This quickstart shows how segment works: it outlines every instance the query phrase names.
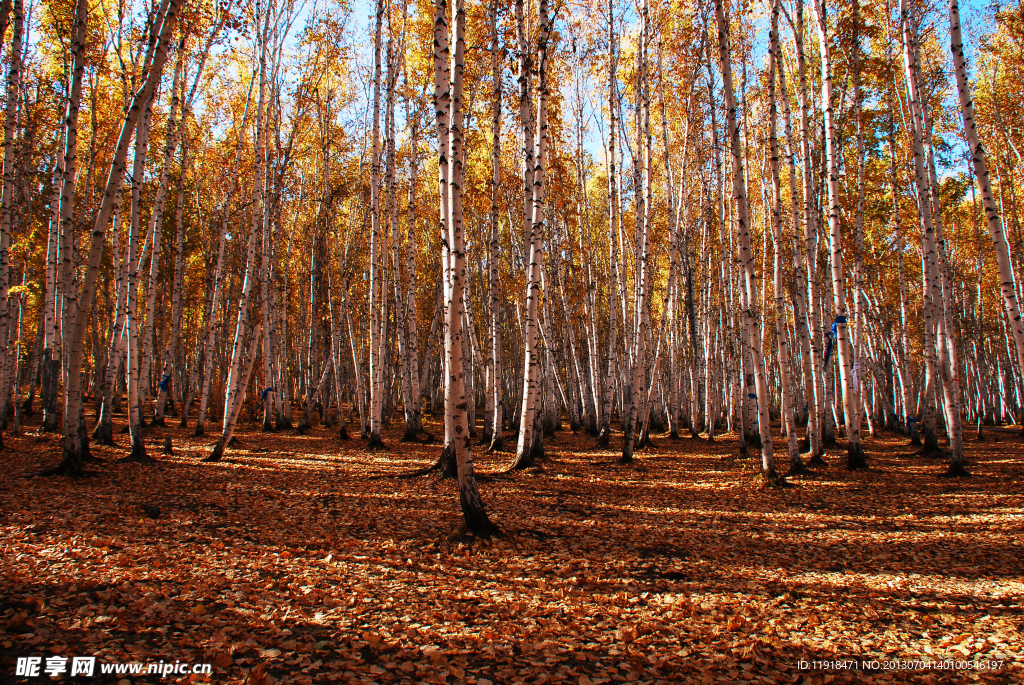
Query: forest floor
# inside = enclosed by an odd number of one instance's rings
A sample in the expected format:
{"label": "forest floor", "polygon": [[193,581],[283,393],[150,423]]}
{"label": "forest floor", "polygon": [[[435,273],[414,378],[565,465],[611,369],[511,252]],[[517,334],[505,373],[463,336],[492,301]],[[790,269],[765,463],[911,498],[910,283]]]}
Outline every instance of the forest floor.
{"label": "forest floor", "polygon": [[[60,441],[31,429],[3,436],[8,449],[0,457],[0,684],[48,681],[15,676],[19,656],[95,656],[97,675],[72,682],[120,683],[205,682],[265,685],[276,683],[667,683],[742,682],[1021,683],[1024,677],[1024,441],[1003,432],[967,445],[969,480],[943,480],[944,463],[917,457],[901,435],[867,439],[868,472],[847,472],[839,450],[829,450],[827,467],[793,478],[789,489],[758,489],[756,459],[738,457],[735,440],[656,439],[629,468],[612,463],[617,452],[594,450],[594,438],[562,432],[546,441],[547,457],[536,470],[503,475],[512,455],[475,452],[483,501],[505,536],[486,543],[461,536],[456,484],[429,476],[399,480],[396,476],[436,461],[439,445],[401,444],[397,427],[384,434],[389,452],[366,453],[361,439],[340,442],[333,428],[265,435],[246,424],[222,463],[200,463],[215,439],[178,428],[149,428],[146,447],[159,463],[147,466],[116,462],[126,451],[127,435],[117,435],[118,448],[95,447],[90,478],[24,478],[58,462]],[[100,675],[102,663],[212,663],[211,676]],[[161,455],[165,435],[173,437],[174,455]],[[443,434],[435,419],[427,429]]]}

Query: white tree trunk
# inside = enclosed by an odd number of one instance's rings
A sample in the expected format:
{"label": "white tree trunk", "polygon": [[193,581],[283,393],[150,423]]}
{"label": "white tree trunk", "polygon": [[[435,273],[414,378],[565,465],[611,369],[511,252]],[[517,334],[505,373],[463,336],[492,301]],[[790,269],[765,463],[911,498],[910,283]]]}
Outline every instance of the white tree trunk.
{"label": "white tree trunk", "polygon": [[839,166],[832,100],[831,52],[828,41],[826,18],[821,0],[814,0],[814,10],[818,26],[822,72],[822,101],[826,154],[829,219],[829,244],[831,255],[831,264],[836,337],[835,341],[840,372],[848,445],[847,469],[866,468],[860,434],[859,399],[855,392],[853,377],[853,357],[849,339],[843,258],[840,231],[839,186]]}
{"label": "white tree trunk", "polygon": [[742,328],[750,353],[749,358],[756,396],[759,431],[762,447],[762,469],[767,482],[774,483],[782,479],[776,472],[768,412],[768,391],[761,345],[760,318],[755,308],[757,290],[749,222],[749,212],[739,126],[736,117],[736,103],[734,94],[727,21],[722,0],[716,0],[715,4],[721,67],[729,136],[733,178],[732,184],[733,196],[737,211],[737,236],[741,277],[740,300],[743,321]]}
{"label": "white tree trunk", "polygon": [[[1009,248],[993,195],[987,165],[986,154],[977,130],[974,114],[974,106],[967,75],[957,0],[949,0],[949,12],[951,39],[951,50],[953,57],[959,100],[976,179],[982,199],[988,231],[994,248],[1004,306],[1017,353],[1017,366],[1024,374],[1024,331],[1024,327],[1016,295],[1015,276],[1013,271]],[[964,472],[964,461],[954,453],[949,472],[956,474]]]}

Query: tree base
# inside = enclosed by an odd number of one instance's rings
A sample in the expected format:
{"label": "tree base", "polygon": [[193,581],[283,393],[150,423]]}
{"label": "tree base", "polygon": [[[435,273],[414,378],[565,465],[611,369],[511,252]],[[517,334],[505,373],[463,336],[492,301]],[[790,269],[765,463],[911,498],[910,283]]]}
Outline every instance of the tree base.
{"label": "tree base", "polygon": [[79,478],[88,475],[82,467],[82,462],[80,452],[69,450],[65,448],[61,462],[54,468],[48,469],[32,474],[27,477],[41,477],[64,476],[71,478]]}
{"label": "tree base", "polygon": [[971,477],[971,475],[965,468],[963,464],[950,464],[946,472],[940,475],[940,477],[947,478],[964,478]]}
{"label": "tree base", "polygon": [[808,470],[802,460],[798,459],[794,460],[791,460],[789,470],[786,476],[790,477],[807,473]]}
{"label": "tree base", "polygon": [[623,465],[630,465],[633,463],[635,450],[637,446],[633,442],[631,437],[625,434],[623,442],[623,449],[622,453],[617,461],[618,464]]}
{"label": "tree base", "polygon": [[205,429],[203,424],[197,424],[192,436],[197,437],[205,435]]}
{"label": "tree base", "polygon": [[91,438],[99,444],[106,446],[116,446],[113,437],[113,433],[112,424],[108,421],[101,421],[96,426],[93,431]]}
{"label": "tree base", "polygon": [[381,451],[389,451],[389,449],[379,436],[379,434],[371,434],[366,445],[365,449],[370,452]]}
{"label": "tree base", "polygon": [[767,473],[762,472],[756,477],[760,488],[785,488],[794,487],[789,483],[787,482],[784,476],[774,471]]}
{"label": "tree base", "polygon": [[849,443],[847,453],[847,461],[846,468],[851,471],[860,470],[867,470],[868,466],[866,461],[861,443]]}
{"label": "tree base", "polygon": [[503,534],[499,527],[491,521],[484,511],[471,511],[463,504],[464,523],[459,528],[457,532],[461,536],[469,536],[486,540],[503,537]]}
{"label": "tree base", "polygon": [[528,469],[536,466],[538,461],[544,458],[543,442],[539,440],[535,440],[531,446],[520,454],[518,454],[512,464],[507,470],[511,471]]}
{"label": "tree base", "polygon": [[808,460],[807,465],[809,467],[827,467],[828,463],[824,460],[822,454],[817,454],[819,455],[814,455]]}
{"label": "tree base", "polygon": [[344,423],[340,423],[338,434],[339,440],[343,441],[347,441],[351,439],[351,438],[347,431],[346,427]]}
{"label": "tree base", "polygon": [[454,480],[458,478],[457,463],[454,447],[451,443],[443,446],[442,451],[433,470],[439,471],[439,479],[446,480]]}
{"label": "tree base", "polygon": [[165,419],[162,417],[155,417],[151,420],[150,425],[155,426],[166,427]]}
{"label": "tree base", "polygon": [[503,439],[500,433],[497,433],[493,435],[491,440],[486,450],[488,452],[504,452],[504,446]]}
{"label": "tree base", "polygon": [[222,441],[218,441],[215,445],[210,455],[200,461],[204,463],[213,463],[218,462],[222,459],[224,451],[224,446]]}
{"label": "tree base", "polygon": [[40,432],[56,432],[58,429],[58,417],[56,411],[49,409],[44,409],[44,419],[42,424],[39,429]]}
{"label": "tree base", "polygon": [[147,454],[144,446],[141,441],[133,441],[132,448],[128,455],[117,461],[124,463],[134,463],[148,465],[156,463],[156,460]]}

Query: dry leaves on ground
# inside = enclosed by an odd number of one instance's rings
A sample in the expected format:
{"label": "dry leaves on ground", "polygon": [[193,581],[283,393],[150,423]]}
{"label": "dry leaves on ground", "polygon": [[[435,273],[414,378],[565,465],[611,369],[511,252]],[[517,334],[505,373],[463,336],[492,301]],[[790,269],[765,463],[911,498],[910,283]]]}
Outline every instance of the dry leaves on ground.
{"label": "dry leaves on ground", "polygon": [[[0,648],[3,682],[35,682],[13,676],[16,656],[93,655],[106,662],[188,662],[213,664],[211,676],[187,676],[184,681],[228,683],[465,683],[890,682],[1021,682],[1024,678],[1022,607],[1024,568],[1024,443],[1007,434],[968,446],[970,480],[942,480],[942,464],[916,457],[900,435],[868,440],[869,472],[848,473],[834,450],[830,466],[794,479],[793,489],[757,489],[755,460],[736,457],[735,442],[657,438],[632,468],[615,465],[613,452],[593,450],[594,439],[562,432],[546,441],[547,458],[537,470],[502,475],[511,455],[476,453],[484,502],[506,536],[483,542],[455,534],[460,521],[454,482],[397,476],[435,461],[440,447],[399,443],[397,429],[385,436],[390,452],[366,453],[360,440],[341,442],[324,427],[303,435],[258,433],[246,425],[224,463],[200,464],[213,441],[176,428],[150,428],[147,447],[161,462],[151,467],[115,462],[125,449],[94,447],[93,476],[77,480],[22,477],[56,462],[60,442],[31,435],[8,436],[0,482]],[[994,670],[894,670],[891,661],[946,660],[998,662]],[[840,659],[879,660],[878,670],[820,669],[812,662]],[[174,456],[159,455],[166,434],[174,438]],[[128,682],[170,682],[141,675]]]}

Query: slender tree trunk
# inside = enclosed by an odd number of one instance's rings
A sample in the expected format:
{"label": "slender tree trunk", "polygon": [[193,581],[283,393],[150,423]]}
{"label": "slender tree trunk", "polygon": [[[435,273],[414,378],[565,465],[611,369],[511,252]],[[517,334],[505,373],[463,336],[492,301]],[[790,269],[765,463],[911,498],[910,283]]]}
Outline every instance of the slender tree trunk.
{"label": "slender tree trunk", "polygon": [[813,392],[810,397],[811,411],[816,414],[815,429],[812,433],[809,428],[810,465],[824,466],[823,451],[826,433],[827,378],[822,362],[822,321],[817,239],[818,232],[811,158],[811,132],[809,120],[809,92],[807,81],[804,43],[803,0],[796,0],[796,28],[795,35],[799,85],[797,92],[800,111],[800,127],[802,198],[802,220],[807,269],[807,315],[809,322]]}
{"label": "slender tree trunk", "polygon": [[[2,171],[2,197],[0,201],[0,355],[0,364],[6,369],[10,355],[14,353],[8,346],[11,323],[11,314],[8,300],[10,283],[10,251],[14,204],[14,194],[16,190],[14,141],[15,142],[22,75],[22,44],[24,37],[24,11],[23,0],[14,0],[13,13],[13,33],[8,65],[6,104],[3,148],[4,152]],[[9,394],[5,374],[0,379],[0,449],[3,445],[2,429],[6,427],[9,402]]]}
{"label": "slender tree trunk", "polygon": [[[138,242],[141,206],[141,189],[147,153],[152,114],[152,101],[151,99],[137,127],[132,176],[129,222],[128,243],[127,305],[126,312],[127,345],[128,353],[126,363],[128,378],[128,424],[130,440],[130,452],[127,459],[141,463],[153,461],[146,453],[142,434],[143,424],[142,409],[141,372],[138,313],[139,271],[146,257],[138,258]],[[150,235],[155,242],[158,255],[159,242],[155,235]]]}
{"label": "slender tree trunk", "polygon": [[76,312],[73,318],[68,316],[69,325],[64,327],[67,355],[67,379],[64,410],[64,445],[62,463],[55,469],[55,473],[80,474],[83,451],[88,451],[88,439],[81,421],[83,404],[81,377],[85,353],[84,344],[88,320],[94,301],[97,282],[110,214],[124,177],[128,145],[143,108],[150,99],[161,76],[175,25],[181,0],[162,0],[154,17],[150,55],[143,73],[143,85],[135,94],[125,115],[114,152],[106,185],[96,216],[85,274],[80,291],[65,290],[65,303],[69,311]]}
{"label": "slender tree trunk", "polygon": [[860,430],[859,401],[855,391],[853,377],[853,356],[849,339],[843,258],[840,231],[839,184],[839,167],[832,99],[831,50],[828,42],[827,22],[821,0],[814,0],[814,9],[818,27],[822,68],[822,102],[826,152],[829,217],[829,241],[831,261],[834,309],[836,314],[835,323],[837,355],[839,367],[848,444],[847,469],[866,469],[866,463],[861,445]]}
{"label": "slender tree trunk", "polygon": [[[258,320],[253,328],[244,368],[241,372],[235,391],[236,399],[230,406],[230,413],[225,415],[223,430],[210,455],[201,460],[205,462],[218,462],[222,459],[224,451],[231,441],[235,427],[244,404],[243,399],[248,386],[259,350],[262,337],[262,322]],[[326,377],[326,369],[323,376]]]}
{"label": "slender tree trunk", "polygon": [[934,395],[939,366],[936,354],[936,294],[941,295],[941,287],[935,287],[933,262],[936,257],[934,243],[933,207],[930,184],[927,175],[923,138],[926,134],[923,120],[921,94],[919,87],[916,59],[916,34],[909,8],[904,0],[900,5],[905,68],[908,96],[908,105],[914,155],[915,181],[918,193],[919,222],[921,231],[924,337],[923,353],[927,375],[919,426],[924,434],[923,454],[935,455],[940,453],[935,426],[935,408]]}
{"label": "slender tree trunk", "polygon": [[598,438],[598,446],[606,449],[609,445],[611,430],[610,426],[613,400],[618,372],[618,318],[616,301],[619,284],[618,259],[616,235],[618,218],[618,208],[616,150],[618,135],[616,98],[617,62],[616,48],[617,44],[617,35],[614,23],[614,7],[613,0],[608,0],[608,106],[610,123],[607,144],[607,164],[609,219],[609,262],[611,274],[611,281],[607,288],[608,298],[609,319],[607,348],[608,352],[607,368],[601,412],[601,426]]}
{"label": "slender tree trunk", "polygon": [[200,394],[200,405],[194,435],[199,436],[205,433],[206,415],[212,386],[218,324],[218,311],[220,300],[225,289],[223,262],[231,215],[231,208],[237,189],[247,118],[251,102],[252,90],[256,77],[255,71],[250,82],[246,101],[241,120],[236,130],[237,139],[234,163],[222,211],[222,220],[218,240],[217,256],[212,279],[212,295],[207,317],[208,324],[202,343],[202,388]]}
{"label": "slender tree trunk", "polygon": [[[648,59],[649,3],[644,0],[641,13],[639,64],[639,77],[641,108],[641,120],[636,122],[643,141],[642,164],[642,213],[640,230],[637,237],[634,277],[637,294],[633,343],[634,350],[630,386],[629,410],[624,420],[624,443],[620,463],[630,463],[633,458],[634,446],[643,397],[642,393],[647,381],[647,343],[649,324],[649,303],[650,275],[648,263],[652,215],[651,157],[652,140],[650,130],[650,96],[647,63]],[[653,383],[654,369],[652,365],[651,371]]]}
{"label": "slender tree trunk", "polygon": [[384,327],[382,317],[383,301],[386,291],[382,288],[383,275],[380,267],[382,234],[380,224],[380,202],[378,188],[380,181],[380,137],[381,61],[382,25],[384,9],[383,0],[377,0],[374,39],[374,70],[370,200],[371,232],[370,236],[369,293],[368,313],[369,317],[369,388],[370,392],[369,425],[370,433],[367,447],[372,450],[385,447],[380,435],[384,393],[383,378],[383,368],[384,360],[381,355]]}
{"label": "slender tree trunk", "polygon": [[[253,202],[242,288],[238,301],[239,305],[235,333],[225,386],[224,420],[221,437],[215,445],[212,453],[204,460],[219,461],[234,429],[234,423],[239,415],[249,373],[242,367],[253,359],[244,360],[245,340],[249,335],[251,315],[250,311],[254,283],[259,276],[255,262],[257,243],[265,217],[265,208],[262,203],[262,195],[265,130],[266,75],[267,65],[267,43],[270,33],[270,14],[268,13],[257,39],[259,43],[259,78],[255,129]],[[258,342],[259,337],[254,331],[251,337]],[[260,349],[254,346],[253,355]],[[262,331],[262,324],[260,320],[258,328]]]}
{"label": "slender tree trunk", "polygon": [[488,451],[499,451],[503,449],[503,424],[501,394],[502,360],[501,316],[499,295],[500,289],[500,275],[499,252],[500,244],[499,221],[499,197],[501,141],[502,86],[500,60],[500,42],[497,23],[498,1],[492,0],[490,14],[490,24],[492,35],[491,61],[492,73],[492,119],[491,123],[492,163],[490,187],[490,231],[487,260],[489,281],[488,298],[489,330],[488,381],[486,390],[484,441],[488,442]]}
{"label": "slender tree trunk", "polygon": [[[546,144],[546,89],[547,5],[546,0],[541,0],[538,42],[538,103],[536,120],[533,115],[530,77],[531,63],[524,21],[522,0],[517,0],[516,13],[520,52],[520,112],[524,149],[524,221],[528,222],[527,266],[524,329],[524,382],[517,450],[511,469],[531,468],[539,457],[543,456],[543,431],[536,431],[535,417],[539,409],[541,360],[538,344],[538,322],[541,292],[541,272],[543,268],[543,201],[544,185],[543,148]],[[535,132],[539,139],[535,145]]]}
{"label": "slender tree trunk", "polygon": [[[974,170],[981,196],[990,237],[994,248],[1004,306],[1017,353],[1018,364],[1024,364],[1024,327],[1016,295],[1015,276],[1013,271],[1009,248],[993,195],[987,165],[986,152],[980,140],[975,121],[973,100],[967,76],[957,0],[949,0],[949,14],[951,37],[951,51],[953,56],[959,100]],[[949,475],[962,475],[966,474],[963,456],[953,453],[949,470]]]}
{"label": "slender tree trunk", "polygon": [[768,393],[761,344],[759,315],[755,308],[757,290],[749,223],[749,213],[739,127],[737,120],[728,34],[728,25],[722,0],[716,0],[715,4],[721,65],[732,161],[734,201],[737,209],[737,236],[740,256],[741,278],[740,296],[743,319],[743,330],[750,353],[750,361],[756,396],[759,431],[762,453],[762,471],[767,482],[773,484],[784,482],[782,476],[776,472],[768,412]]}
{"label": "slender tree trunk", "polygon": [[465,44],[465,20],[464,0],[455,0],[452,5],[452,25],[454,30],[455,48],[451,55],[451,72],[452,76],[449,161],[450,165],[449,199],[450,217],[448,236],[451,272],[445,341],[445,353],[449,378],[445,398],[445,413],[446,433],[453,435],[453,447],[457,464],[459,497],[467,531],[480,537],[490,537],[499,533],[498,529],[489,519],[480,498],[474,473],[473,455],[467,415],[467,405],[473,399],[467,396],[463,353],[463,338],[466,334],[463,327],[467,274],[463,219],[463,185],[464,178],[463,159],[463,83]]}
{"label": "slender tree trunk", "polygon": [[774,295],[780,390],[783,409],[783,422],[787,437],[790,467],[794,471],[799,471],[802,467],[796,433],[795,410],[795,397],[790,366],[790,344],[783,281],[783,255],[785,242],[783,237],[782,220],[781,185],[777,128],[778,112],[775,75],[776,69],[782,71],[778,33],[778,22],[780,10],[780,0],[773,0],[771,6],[771,20],[768,75],[769,89],[769,141],[770,145],[772,196],[771,220],[774,237]]}

